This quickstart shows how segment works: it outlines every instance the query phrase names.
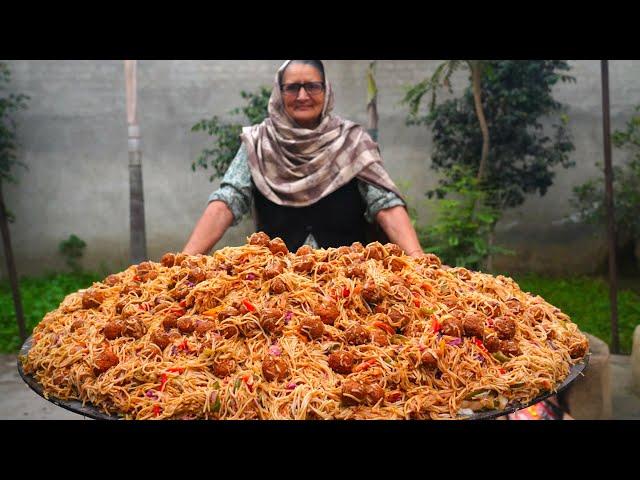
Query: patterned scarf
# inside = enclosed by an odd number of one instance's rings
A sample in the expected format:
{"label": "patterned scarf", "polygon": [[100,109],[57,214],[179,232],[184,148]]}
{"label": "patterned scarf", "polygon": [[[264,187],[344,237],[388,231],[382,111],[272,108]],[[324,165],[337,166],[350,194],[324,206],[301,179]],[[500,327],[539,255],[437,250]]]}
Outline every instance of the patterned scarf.
{"label": "patterned scarf", "polygon": [[286,114],[277,75],[288,65],[288,61],[278,70],[268,107],[269,116],[260,124],[244,128],[241,137],[247,149],[249,166],[254,183],[263,195],[276,204],[297,207],[307,206],[316,202],[350,182],[355,177],[375,186],[391,191],[401,196],[396,186],[384,168],[378,146],[360,125],[330,114],[333,108],[334,96],[331,85],[325,77],[325,99],[320,124],[314,129],[301,128]]}

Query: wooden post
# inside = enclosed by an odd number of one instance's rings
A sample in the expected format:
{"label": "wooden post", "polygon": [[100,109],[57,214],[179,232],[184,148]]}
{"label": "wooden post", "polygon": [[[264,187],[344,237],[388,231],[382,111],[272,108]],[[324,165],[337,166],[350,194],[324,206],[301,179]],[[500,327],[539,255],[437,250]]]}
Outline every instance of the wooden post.
{"label": "wooden post", "polygon": [[370,63],[367,75],[367,101],[368,123],[368,132],[374,141],[378,142],[378,118],[379,120],[377,109],[377,94],[378,92],[375,80],[374,70],[376,61]]}
{"label": "wooden post", "polygon": [[3,197],[2,186],[2,181],[0,181],[0,228],[2,235],[3,243],[7,266],[8,274],[12,291],[15,310],[21,342],[24,343],[27,337],[24,317],[20,295],[18,275],[16,270],[10,238],[10,233],[8,227],[8,220]]}
{"label": "wooden post", "polygon": [[603,125],[604,154],[605,162],[604,170],[605,176],[605,202],[607,214],[607,225],[609,256],[609,286],[611,315],[610,319],[611,325],[611,351],[615,354],[619,354],[619,342],[617,304],[617,282],[616,259],[616,234],[615,217],[613,195],[613,177],[611,153],[610,122],[609,85],[608,60],[601,60],[602,93]]}
{"label": "wooden post", "polygon": [[130,176],[130,260],[132,264],[137,264],[147,259],[145,218],[140,137],[140,130],[136,118],[137,96],[137,87],[136,82],[137,64],[136,60],[125,60],[126,97],[128,133],[129,170]]}

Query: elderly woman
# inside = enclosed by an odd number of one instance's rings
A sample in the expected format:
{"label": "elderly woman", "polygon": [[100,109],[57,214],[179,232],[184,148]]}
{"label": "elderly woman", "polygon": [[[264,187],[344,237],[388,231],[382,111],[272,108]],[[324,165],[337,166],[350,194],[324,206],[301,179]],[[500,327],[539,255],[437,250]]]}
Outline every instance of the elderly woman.
{"label": "elderly woman", "polygon": [[378,146],[360,125],[331,114],[334,102],[332,87],[319,60],[292,60],[284,63],[277,73],[268,108],[269,117],[260,124],[242,129],[242,145],[224,177],[219,188],[210,195],[208,205],[183,250],[187,254],[208,253],[231,225],[236,225],[253,206],[258,231],[263,231],[271,237],[281,237],[289,249],[294,251],[305,244],[315,248],[325,248],[351,244],[356,241],[367,243],[372,240],[367,234],[375,221],[391,241],[396,243],[409,255],[417,256],[423,253],[400,194],[382,164]]}

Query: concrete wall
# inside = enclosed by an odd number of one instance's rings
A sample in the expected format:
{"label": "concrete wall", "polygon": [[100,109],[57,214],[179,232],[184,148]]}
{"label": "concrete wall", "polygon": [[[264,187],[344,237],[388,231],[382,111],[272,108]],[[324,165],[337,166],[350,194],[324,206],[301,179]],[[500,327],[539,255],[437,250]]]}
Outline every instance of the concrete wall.
{"label": "concrete wall", "polygon": [[[129,196],[124,74],[122,61],[13,61],[7,61],[13,75],[12,90],[30,95],[29,108],[17,117],[21,160],[29,166],[29,172],[18,171],[19,184],[5,186],[5,201],[17,219],[10,229],[20,274],[34,274],[66,268],[56,246],[73,232],[88,243],[82,265],[91,269],[121,270],[128,265],[129,222],[128,207]],[[191,171],[190,164],[209,140],[205,134],[189,132],[193,123],[216,114],[225,117],[228,111],[241,104],[240,90],[255,90],[258,85],[270,85],[280,61],[142,61],[138,65],[138,113],[142,136],[144,188],[149,256],[156,261],[166,251],[180,250],[206,204],[207,196],[220,182],[209,183],[207,170]],[[600,67],[598,60],[570,61],[577,83],[557,85],[554,96],[567,105],[576,149],[573,155],[577,167],[569,170],[559,169],[554,184],[545,197],[530,197],[522,207],[508,212],[499,224],[497,241],[517,251],[517,256],[498,259],[496,267],[513,270],[590,272],[604,256],[604,241],[591,229],[562,222],[569,210],[567,200],[573,187],[596,174],[595,162],[602,158]],[[406,107],[399,104],[405,86],[431,74],[440,61],[397,61],[378,61],[377,78],[379,88],[380,142],[387,169],[398,184],[409,182],[408,196],[419,205],[421,223],[433,219],[433,204],[423,202],[423,192],[437,183],[430,166],[431,134],[423,127],[405,127]],[[365,74],[368,60],[356,61],[326,61],[326,69],[336,91],[336,114],[365,124]],[[622,128],[640,99],[640,61],[610,61],[612,129]],[[227,232],[218,246],[241,244],[253,228],[249,219]],[[454,79],[454,91],[459,94],[467,81],[463,72]],[[621,153],[614,150],[614,161],[621,161]],[[4,257],[0,268],[5,275]]]}

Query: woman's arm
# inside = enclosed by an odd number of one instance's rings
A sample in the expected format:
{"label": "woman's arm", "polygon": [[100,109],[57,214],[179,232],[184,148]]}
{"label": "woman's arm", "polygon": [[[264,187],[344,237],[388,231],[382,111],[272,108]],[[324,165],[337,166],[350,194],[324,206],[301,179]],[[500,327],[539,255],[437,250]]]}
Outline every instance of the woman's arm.
{"label": "woman's arm", "polygon": [[233,214],[227,205],[221,201],[212,201],[207,207],[195,227],[187,243],[183,249],[184,253],[192,255],[201,254],[207,254],[220,239],[232,223],[234,218]]}
{"label": "woman's arm", "polygon": [[376,220],[389,238],[390,241],[400,246],[407,255],[416,256],[422,256],[423,252],[418,239],[417,235],[406,210],[403,206],[395,206],[393,207],[381,210],[376,215]]}
{"label": "woman's arm", "polygon": [[252,198],[251,176],[247,160],[247,153],[244,144],[242,144],[226,172],[222,180],[219,188],[210,195],[208,205],[193,231],[182,252],[189,254],[206,254],[213,248],[229,227],[237,224],[250,209]]}

